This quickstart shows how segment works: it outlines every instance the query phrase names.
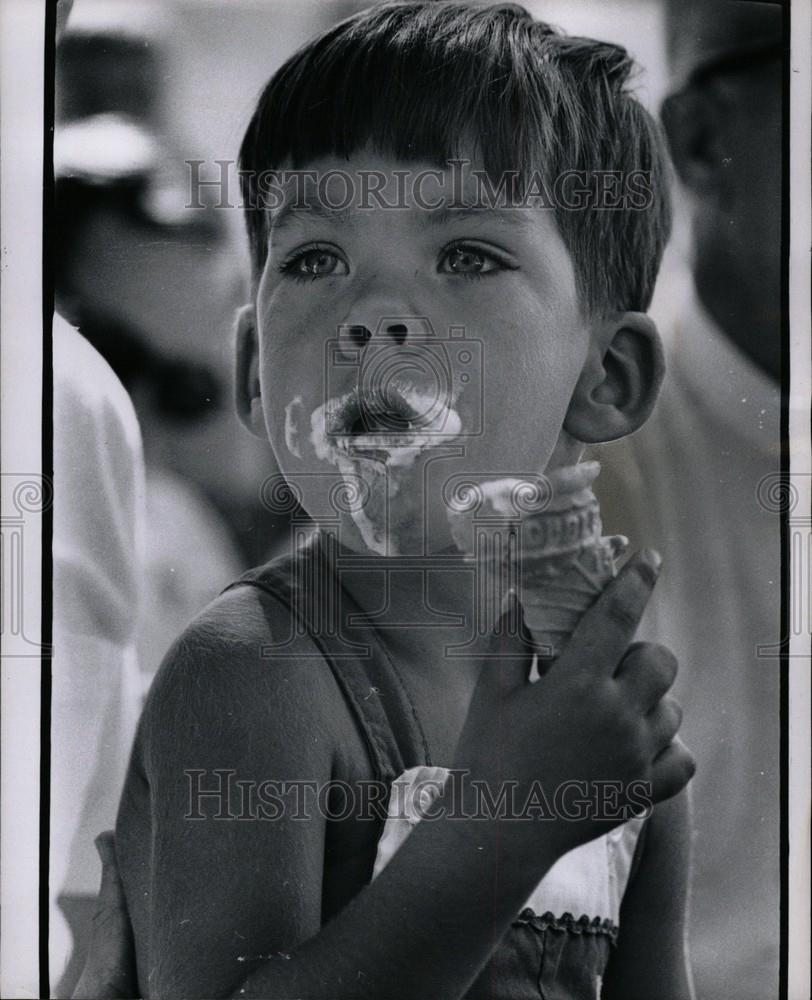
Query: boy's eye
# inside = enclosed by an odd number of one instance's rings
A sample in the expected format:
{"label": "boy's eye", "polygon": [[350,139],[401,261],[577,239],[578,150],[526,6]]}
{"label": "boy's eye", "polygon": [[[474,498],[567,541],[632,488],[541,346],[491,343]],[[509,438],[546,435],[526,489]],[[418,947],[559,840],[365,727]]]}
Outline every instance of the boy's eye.
{"label": "boy's eye", "polygon": [[334,252],[326,248],[314,247],[301,252],[282,264],[281,270],[298,278],[315,278],[348,273],[346,263]]}
{"label": "boy's eye", "polygon": [[500,264],[494,257],[483,250],[472,246],[458,245],[449,249],[442,257],[439,268],[440,272],[448,274],[475,275],[491,272],[500,269]]}

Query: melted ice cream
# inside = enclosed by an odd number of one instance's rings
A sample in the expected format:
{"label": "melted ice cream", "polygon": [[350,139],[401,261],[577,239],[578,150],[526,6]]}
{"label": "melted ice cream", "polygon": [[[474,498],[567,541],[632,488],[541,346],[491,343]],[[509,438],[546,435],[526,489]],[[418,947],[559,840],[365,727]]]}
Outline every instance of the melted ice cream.
{"label": "melted ice cream", "polygon": [[[362,509],[352,509],[350,513],[366,547],[377,554],[393,556],[399,554],[397,545],[387,528],[386,518],[390,500],[400,494],[402,481],[422,453],[433,446],[453,440],[460,434],[462,427],[460,416],[452,406],[439,407],[431,420],[417,428],[387,433],[348,434],[344,429],[339,433],[329,430],[339,422],[337,418],[357,399],[351,392],[343,396],[331,399],[314,410],[310,420],[311,428],[310,441],[318,458],[336,466],[346,481],[359,477],[368,485],[369,500]],[[402,397],[415,413],[426,413],[436,400],[413,387],[402,385],[398,388]]]}
{"label": "melted ice cream", "polygon": [[289,452],[296,458],[302,458],[298,443],[298,438],[299,428],[295,418],[293,412],[296,407],[302,408],[302,399],[299,394],[285,406],[285,442]]}

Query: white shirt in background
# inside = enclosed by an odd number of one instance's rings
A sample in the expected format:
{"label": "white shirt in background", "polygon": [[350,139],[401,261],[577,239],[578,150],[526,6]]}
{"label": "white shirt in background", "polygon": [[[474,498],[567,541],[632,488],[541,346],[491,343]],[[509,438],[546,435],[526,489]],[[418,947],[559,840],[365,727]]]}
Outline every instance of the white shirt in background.
{"label": "white shirt in background", "polygon": [[747,359],[710,319],[692,291],[662,326],[669,361],[666,384],[651,421],[632,438],[599,448],[603,469],[598,485],[606,531],[629,535],[633,549],[652,545],[663,555],[663,571],[640,630],[641,638],[668,644],[681,663],[675,692],[685,711],[681,734],[698,760],[692,790],[695,835],[689,933],[698,996],[714,1000],[736,995],[737,1000],[760,1000],[777,995],[779,919],[779,660],[757,651],[780,640],[780,515],[765,499],[768,477],[779,472],[780,387]]}
{"label": "white shirt in background", "polygon": [[93,844],[99,832],[113,827],[136,722],[138,675],[136,644],[142,571],[139,557],[143,548],[144,474],[140,430],[129,396],[105,360],[74,328],[55,315],[53,330],[54,416],[53,630],[51,755],[50,936],[51,983],[58,983],[71,952],[71,934],[56,901],[60,895],[96,897],[102,868]]}

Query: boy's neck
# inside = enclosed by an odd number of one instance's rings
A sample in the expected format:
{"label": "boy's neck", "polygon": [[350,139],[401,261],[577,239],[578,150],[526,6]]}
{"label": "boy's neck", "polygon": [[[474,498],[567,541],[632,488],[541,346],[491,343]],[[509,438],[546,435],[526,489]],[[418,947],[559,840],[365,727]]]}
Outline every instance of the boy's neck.
{"label": "boy's neck", "polygon": [[[428,656],[436,662],[445,657],[448,647],[462,647],[474,637],[486,619],[494,624],[499,615],[503,594],[492,594],[490,614],[486,615],[476,606],[477,584],[473,566],[455,552],[395,558],[389,558],[372,554],[362,556],[338,546],[333,549],[336,570],[342,588],[375,629],[384,645],[399,657]],[[459,663],[469,659],[462,653]]]}

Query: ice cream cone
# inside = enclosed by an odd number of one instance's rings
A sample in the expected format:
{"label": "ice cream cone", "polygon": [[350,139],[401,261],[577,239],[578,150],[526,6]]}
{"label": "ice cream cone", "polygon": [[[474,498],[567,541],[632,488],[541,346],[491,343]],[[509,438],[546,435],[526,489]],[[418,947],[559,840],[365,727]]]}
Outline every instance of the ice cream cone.
{"label": "ice cream cone", "polygon": [[505,479],[479,484],[477,509],[448,510],[453,539],[468,561],[476,561],[481,578],[479,592],[499,595],[500,607],[511,590],[516,590],[523,608],[525,625],[538,655],[550,658],[558,656],[581,618],[616,573],[616,561],[629,543],[621,536],[603,537],[599,504],[590,486],[601,470],[597,462],[587,462],[558,469],[537,481]]}

